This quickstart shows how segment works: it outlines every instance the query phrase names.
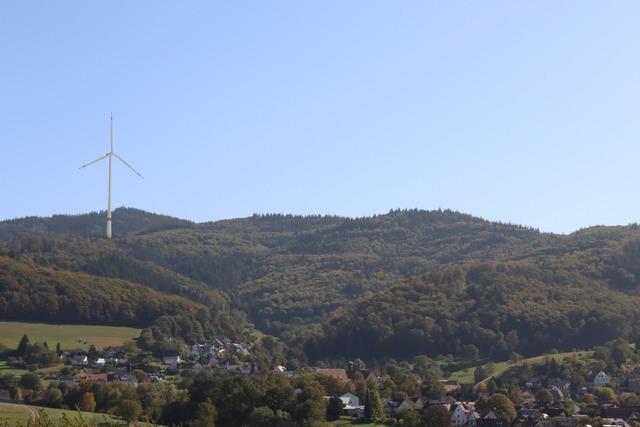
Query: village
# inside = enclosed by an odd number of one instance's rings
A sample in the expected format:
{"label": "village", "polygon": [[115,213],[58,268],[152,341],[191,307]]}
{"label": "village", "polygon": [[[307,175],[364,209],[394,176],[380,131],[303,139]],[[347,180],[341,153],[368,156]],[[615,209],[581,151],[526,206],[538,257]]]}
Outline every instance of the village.
{"label": "village", "polygon": [[[580,359],[575,355],[561,359],[550,355],[540,364],[514,363],[504,372],[493,374],[491,362],[475,368],[476,379],[467,383],[446,377],[436,362],[424,357],[420,360],[422,370],[415,364],[388,362],[385,366],[368,369],[361,360],[349,362],[345,368],[308,366],[290,370],[284,365],[257,363],[254,344],[221,338],[205,343],[181,346],[179,351],[155,357],[130,344],[97,349],[92,345],[88,351],[53,351],[39,343],[30,344],[26,335],[16,350],[4,363],[30,363],[31,370],[17,377],[5,374],[0,377],[0,401],[74,409],[61,398],[76,388],[90,389],[91,384],[124,384],[136,388],[143,384],[174,384],[178,390],[188,382],[201,377],[233,375],[252,377],[271,375],[282,376],[293,384],[311,375],[324,385],[327,418],[348,417],[354,421],[375,420],[381,423],[411,425],[411,419],[418,417],[439,419],[439,425],[482,427],[526,426],[531,427],[573,427],[586,425],[636,427],[640,424],[640,369],[633,364],[639,359],[634,348],[626,343],[614,343],[587,353],[589,358]],[[48,368],[44,355],[55,356],[56,360]],[[623,361],[611,356],[623,352]],[[82,409],[95,410],[95,405]]]}

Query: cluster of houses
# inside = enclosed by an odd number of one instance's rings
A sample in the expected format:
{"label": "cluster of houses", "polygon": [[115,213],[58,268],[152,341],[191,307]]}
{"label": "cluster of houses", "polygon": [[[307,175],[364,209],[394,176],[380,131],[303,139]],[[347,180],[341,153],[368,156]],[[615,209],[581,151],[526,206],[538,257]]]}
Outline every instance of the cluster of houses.
{"label": "cluster of houses", "polygon": [[[517,408],[517,416],[512,425],[528,427],[571,427],[586,426],[590,419],[597,418],[599,425],[608,426],[629,427],[640,423],[640,406],[629,407],[612,402],[592,405],[588,414],[581,414],[581,408],[572,400],[580,395],[590,394],[594,388],[610,385],[613,379],[604,372],[598,372],[592,381],[578,385],[572,385],[570,380],[554,378],[543,381],[534,378],[523,383],[522,401]],[[383,399],[384,410],[388,416],[396,416],[402,411],[411,410],[424,413],[432,406],[441,406],[450,411],[453,427],[507,427],[506,423],[501,419],[500,414],[495,408],[478,409],[474,401],[458,401],[448,396],[441,399],[431,399],[421,396],[401,400]],[[351,393],[346,393],[338,397],[342,400],[345,414],[355,417],[363,417],[365,409],[358,396]],[[348,381],[346,371],[337,369],[308,368],[309,370]],[[627,391],[635,393],[640,393],[640,377],[627,379]],[[544,387],[551,392],[552,401],[536,402],[536,392]],[[454,381],[442,381],[446,391],[453,392],[461,385]],[[370,374],[366,379],[381,381],[380,377]]]}
{"label": "cluster of houses", "polygon": [[[231,363],[230,355],[235,355],[236,361],[250,355],[250,347],[243,343],[235,343],[225,339],[202,344],[195,344],[183,353],[190,362],[184,359],[179,353],[169,354],[162,357],[162,363],[167,368],[155,374],[149,375],[149,380],[153,382],[162,380],[166,374],[174,374],[185,369],[190,370],[195,374],[200,374],[207,369],[221,369],[247,375],[254,372],[254,366],[249,363]],[[82,381],[91,381],[104,382],[119,381],[137,384],[138,381],[132,373],[130,360],[125,351],[116,347],[104,349],[99,356],[91,357],[85,353],[78,353],[64,352],[61,356],[61,360],[76,370],[82,370],[82,374],[61,376],[57,379],[61,382],[70,385]]]}
{"label": "cluster of houses", "polygon": [[232,363],[232,354],[234,356],[233,360],[244,359],[251,354],[249,345],[242,343],[235,343],[225,339],[221,340],[217,339],[210,343],[198,344],[192,345],[188,353],[189,358],[197,360],[189,365],[179,354],[168,355],[163,357],[163,363],[169,366],[168,373],[175,373],[183,369],[190,369],[194,374],[198,375],[202,373],[206,370],[216,370],[223,369],[227,371],[248,375],[254,372],[254,365],[248,362],[242,363]]}
{"label": "cluster of houses", "polygon": [[[592,393],[594,388],[611,385],[612,377],[604,372],[598,372],[591,381],[573,385],[570,380],[559,378],[532,378],[522,383],[521,400],[514,425],[529,427],[575,427],[585,425],[590,417],[599,417],[599,424],[627,427],[640,423],[640,407],[626,407],[613,402],[596,405],[586,414],[581,414],[581,409],[574,401]],[[162,381],[166,375],[185,371],[198,376],[206,371],[217,372],[225,371],[245,375],[255,374],[256,368],[252,362],[240,362],[249,359],[252,350],[249,345],[222,339],[207,343],[195,344],[180,353],[165,355],[162,359],[163,367],[156,363],[156,370],[145,374],[150,382]],[[133,373],[132,366],[139,365],[140,361],[131,360],[122,348],[112,347],[92,356],[65,352],[59,356],[71,368],[57,379],[68,386],[84,381],[103,382],[121,381],[137,385],[139,380]],[[505,427],[499,413],[490,407],[480,411],[474,401],[457,401],[451,397],[461,386],[455,381],[441,381],[447,396],[441,399],[430,399],[423,396],[415,396],[399,401],[383,399],[384,409],[388,416],[398,415],[402,411],[410,410],[424,413],[436,404],[450,411],[453,427]],[[274,366],[271,371],[292,378],[300,372],[311,372],[332,377],[345,382],[351,381],[345,369],[308,367],[296,372],[287,370],[285,366]],[[355,417],[364,417],[365,408],[359,397],[351,393],[345,393],[340,397],[346,414]],[[640,372],[638,376],[626,378],[624,390],[617,390],[622,396],[625,391],[640,394]],[[383,383],[383,378],[374,369],[360,372],[367,382]],[[544,387],[552,395],[543,402],[536,400],[537,392]]]}
{"label": "cluster of houses", "polygon": [[[614,402],[599,404],[594,403],[587,414],[581,414],[582,409],[573,400],[591,394],[594,387],[609,386],[612,382],[612,378],[604,372],[598,372],[591,382],[587,382],[574,386],[569,379],[551,378],[543,381],[536,378],[531,379],[523,383],[522,400],[517,410],[517,416],[512,425],[531,427],[569,427],[586,426],[590,419],[597,418],[600,425],[607,426],[617,426],[628,427],[640,421],[640,407],[627,407]],[[441,405],[450,410],[453,427],[507,427],[493,408],[489,408],[479,412],[474,402],[441,402],[418,399],[402,403],[406,407],[411,407],[423,411],[431,405]],[[627,391],[635,393],[640,392],[640,377],[628,379]],[[543,388],[547,389],[552,397],[551,401],[540,402],[536,401],[536,392]]]}
{"label": "cluster of houses", "polygon": [[90,363],[102,368],[108,364],[112,364],[116,366],[121,365],[126,365],[128,362],[128,358],[125,351],[116,347],[111,347],[104,350],[104,357],[98,357],[93,360],[89,360],[89,356],[85,353],[81,353],[63,352],[60,357],[61,361],[67,363],[76,368],[82,368],[88,366]]}

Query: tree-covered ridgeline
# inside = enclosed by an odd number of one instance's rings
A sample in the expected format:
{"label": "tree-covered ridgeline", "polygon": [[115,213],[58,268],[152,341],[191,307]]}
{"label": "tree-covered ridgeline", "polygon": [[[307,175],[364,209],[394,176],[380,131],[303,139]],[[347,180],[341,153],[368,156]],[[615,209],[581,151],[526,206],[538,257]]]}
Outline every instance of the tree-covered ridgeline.
{"label": "tree-covered ridgeline", "polygon": [[[534,354],[553,348],[585,348],[616,337],[635,338],[639,311],[635,295],[640,293],[640,231],[637,226],[588,228],[566,236],[542,233],[531,228],[488,221],[452,211],[396,210],[384,215],[354,219],[329,216],[257,215],[242,219],[196,224],[128,209],[121,212],[122,219],[129,215],[132,226],[111,241],[98,237],[100,233],[87,231],[88,221],[104,221],[99,215],[0,222],[0,237],[7,239],[0,247],[2,261],[0,296],[5,302],[0,317],[21,320],[48,320],[63,303],[68,321],[154,326],[158,336],[184,335],[188,343],[219,334],[233,335],[244,332],[244,317],[262,331],[279,337],[293,352],[313,360],[340,357],[338,348],[350,355],[375,357],[448,354],[461,355],[474,346],[480,357],[509,357],[511,353]],[[117,307],[109,301],[122,301]]]}

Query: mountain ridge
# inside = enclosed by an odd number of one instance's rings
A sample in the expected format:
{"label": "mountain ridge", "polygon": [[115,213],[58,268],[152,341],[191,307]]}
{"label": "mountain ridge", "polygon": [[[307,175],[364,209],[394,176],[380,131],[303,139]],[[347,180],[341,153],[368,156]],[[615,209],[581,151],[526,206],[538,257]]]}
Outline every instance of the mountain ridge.
{"label": "mountain ridge", "polygon": [[[335,348],[330,341],[343,342],[348,335],[335,334],[335,325],[365,331],[353,324],[377,298],[408,309],[404,321],[418,326],[431,317],[428,311],[413,307],[411,300],[423,298],[412,287],[442,299],[441,293],[423,285],[425,278],[460,269],[473,279],[476,269],[495,269],[494,282],[484,280],[478,292],[515,293],[495,301],[513,301],[504,316],[519,316],[522,323],[529,316],[539,316],[545,329],[551,318],[540,317],[540,309],[512,310],[516,300],[531,301],[528,289],[512,285],[523,282],[539,288],[549,307],[554,307],[553,294],[572,304],[592,307],[590,296],[607,296],[630,315],[620,333],[630,338],[636,313],[622,298],[640,293],[640,230],[637,225],[587,228],[568,235],[545,233],[530,227],[495,222],[449,210],[393,210],[386,214],[353,219],[334,216],[270,214],[202,223],[194,223],[132,209],[123,211],[119,217],[133,216],[135,225],[110,241],[97,235],[83,235],[77,230],[105,219],[99,217],[67,219],[63,226],[76,232],[44,232],[41,224],[14,222],[0,246],[0,254],[21,262],[29,262],[40,267],[90,275],[98,282],[103,279],[124,280],[169,296],[176,296],[208,307],[209,318],[190,316],[187,336],[196,337],[223,330],[237,333],[245,328],[242,316],[261,331],[280,337],[298,356],[306,354],[317,359],[339,357],[334,352],[317,350]],[[460,339],[459,346],[423,338],[422,345],[399,354],[461,351],[464,342],[480,344],[458,325],[468,323],[476,309],[471,296],[454,296],[470,313],[461,313],[451,308],[451,316],[439,316],[450,323],[453,341]],[[504,335],[512,330],[535,336],[531,329],[506,328],[502,323],[482,323],[480,313],[473,331],[491,338],[492,346],[479,347],[483,354],[504,354]],[[375,357],[393,354],[389,343],[410,339],[396,321],[385,327],[375,328],[363,335],[382,342],[371,348]],[[535,343],[554,345],[555,341],[522,336],[522,344],[509,349],[527,353]],[[164,323],[174,325],[162,333],[182,334],[175,322]],[[206,328],[201,324],[218,318],[215,328]],[[577,337],[566,335],[565,343],[576,343]],[[0,221],[0,235],[7,224]],[[479,285],[472,280],[466,287]]]}

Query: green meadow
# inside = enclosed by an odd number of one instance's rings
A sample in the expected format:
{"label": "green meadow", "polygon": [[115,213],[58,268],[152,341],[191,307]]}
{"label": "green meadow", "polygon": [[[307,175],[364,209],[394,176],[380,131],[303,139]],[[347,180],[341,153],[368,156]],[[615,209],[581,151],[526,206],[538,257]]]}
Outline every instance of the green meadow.
{"label": "green meadow", "polygon": [[88,349],[92,344],[99,348],[120,345],[139,336],[141,330],[136,328],[104,326],[76,325],[64,325],[18,322],[0,322],[0,343],[15,349],[23,335],[27,334],[31,342],[40,341],[46,341],[52,350],[59,341],[63,350],[80,349]]}

